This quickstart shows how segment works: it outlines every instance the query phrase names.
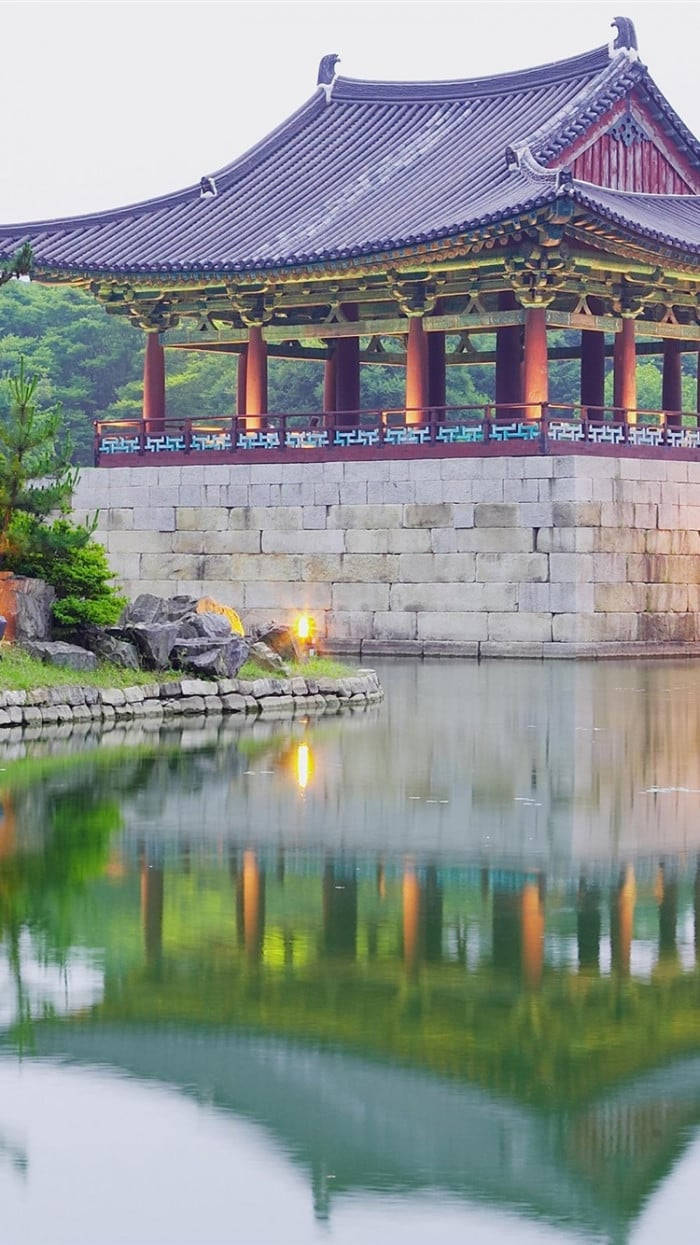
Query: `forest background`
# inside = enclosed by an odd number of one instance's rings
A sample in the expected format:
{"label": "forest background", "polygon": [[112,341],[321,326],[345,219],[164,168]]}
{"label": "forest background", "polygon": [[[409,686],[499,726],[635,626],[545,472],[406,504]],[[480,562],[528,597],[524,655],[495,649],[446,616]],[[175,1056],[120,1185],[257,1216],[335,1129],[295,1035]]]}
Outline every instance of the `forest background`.
{"label": "forest background", "polygon": [[[64,427],[73,440],[75,462],[89,465],[93,451],[93,420],[140,417],[145,336],[118,317],[108,316],[93,297],[76,288],[47,287],[21,280],[5,286],[0,306],[0,376],[16,371],[20,356],[25,356],[27,372],[39,377],[38,399],[45,404],[61,403]],[[177,418],[223,415],[235,412],[236,356],[189,351],[166,351],[167,413]],[[292,413],[322,409],[322,363],[272,359],[269,363],[269,410]],[[477,404],[494,400],[494,365],[448,367],[448,405]],[[361,407],[368,409],[402,406],[405,375],[400,367],[366,366],[362,368]],[[654,410],[661,406],[661,356],[647,356],[637,362],[638,408]],[[554,360],[551,364],[550,401],[577,402],[579,386],[578,360]],[[683,356],[683,405],[686,412],[695,411],[697,354],[691,351]],[[551,334],[551,342],[577,341],[576,334]],[[609,360],[607,401],[611,401],[611,364]],[[478,345],[493,348],[487,337]]]}

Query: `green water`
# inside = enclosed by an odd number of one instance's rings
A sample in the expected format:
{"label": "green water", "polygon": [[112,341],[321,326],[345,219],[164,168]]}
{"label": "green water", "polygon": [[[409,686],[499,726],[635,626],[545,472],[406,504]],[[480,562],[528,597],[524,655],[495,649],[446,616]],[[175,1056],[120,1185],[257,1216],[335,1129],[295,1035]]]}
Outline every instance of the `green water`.
{"label": "green water", "polygon": [[451,663],[386,665],[384,705],[362,713],[312,722],[188,727],[186,732],[64,737],[48,745],[9,736],[0,749],[0,1238],[9,1245],[172,1245],[397,1242],[697,1241],[695,1186],[700,1176],[700,874],[700,669],[691,664]]}

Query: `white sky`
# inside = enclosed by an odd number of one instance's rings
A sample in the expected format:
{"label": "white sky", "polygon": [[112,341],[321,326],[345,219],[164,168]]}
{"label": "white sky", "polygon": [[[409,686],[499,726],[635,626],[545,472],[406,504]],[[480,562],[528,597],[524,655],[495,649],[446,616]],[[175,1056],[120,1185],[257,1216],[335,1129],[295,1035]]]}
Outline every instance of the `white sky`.
{"label": "white sky", "polygon": [[697,51],[700,44],[700,2],[681,3],[597,3],[500,3],[327,0],[323,3],[158,2],[25,3],[0,4],[2,152],[0,179],[0,220],[7,223],[113,207],[180,188],[229,162],[280,122],[314,91],[319,58],[330,51],[342,55],[341,73],[353,77],[400,79],[469,77],[520,68],[576,54],[608,41],[611,18],[620,10],[635,21],[641,54],[661,89],[694,132],[700,134],[700,93],[697,87]]}

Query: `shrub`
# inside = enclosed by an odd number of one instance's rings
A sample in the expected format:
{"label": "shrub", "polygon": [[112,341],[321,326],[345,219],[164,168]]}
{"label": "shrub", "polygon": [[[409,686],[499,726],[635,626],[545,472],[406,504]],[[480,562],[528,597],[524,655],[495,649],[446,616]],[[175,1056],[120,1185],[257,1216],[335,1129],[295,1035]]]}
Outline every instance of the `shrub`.
{"label": "shrub", "polygon": [[62,625],[73,626],[82,624],[109,625],[116,622],[127,600],[118,594],[113,585],[114,575],[110,570],[104,547],[92,540],[94,526],[78,525],[66,519],[55,520],[52,524],[44,525],[33,516],[16,511],[10,526],[9,550],[4,564],[16,574],[43,579],[54,587],[57,597],[53,610],[55,621]]}

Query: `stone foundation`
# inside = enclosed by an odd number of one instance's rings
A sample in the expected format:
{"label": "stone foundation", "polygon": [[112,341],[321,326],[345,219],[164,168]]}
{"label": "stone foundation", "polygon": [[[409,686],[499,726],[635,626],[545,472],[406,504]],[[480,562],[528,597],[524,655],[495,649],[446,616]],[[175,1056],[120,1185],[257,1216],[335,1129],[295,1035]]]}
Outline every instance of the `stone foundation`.
{"label": "stone foundation", "polygon": [[466,458],[83,470],[74,504],[79,515],[100,510],[98,532],[127,593],[211,595],[240,611],[249,625],[293,618],[302,609],[314,614],[320,639],[335,651],[446,653],[469,655],[619,655],[623,651],[689,651],[700,638],[700,462],[574,454],[565,456]]}

